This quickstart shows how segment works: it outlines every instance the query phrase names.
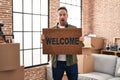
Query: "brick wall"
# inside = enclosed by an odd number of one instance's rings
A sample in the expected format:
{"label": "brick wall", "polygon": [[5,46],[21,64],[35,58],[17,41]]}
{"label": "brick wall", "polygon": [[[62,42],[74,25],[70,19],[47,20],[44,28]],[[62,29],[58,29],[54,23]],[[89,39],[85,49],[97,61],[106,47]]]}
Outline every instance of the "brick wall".
{"label": "brick wall", "polygon": [[83,24],[84,34],[88,32],[89,34],[89,32],[94,33],[99,37],[104,37],[111,42],[113,41],[113,37],[120,37],[120,0],[91,0],[93,1],[89,0],[82,0],[83,2]]}
{"label": "brick wall", "polygon": [[50,18],[49,19],[50,25],[48,26],[52,27],[56,25],[57,19],[57,9],[58,9],[60,4],[59,1],[60,0],[48,0],[50,1],[50,5],[49,10],[50,8],[50,14],[49,12]]}
{"label": "brick wall", "polygon": [[95,2],[94,15],[95,15],[94,19],[93,23],[94,21],[93,27],[94,25],[94,33],[97,33],[98,36],[102,36],[109,40],[110,41],[114,40],[113,39],[113,37],[120,37],[120,0],[97,0],[97,1],[95,0]]}
{"label": "brick wall", "polygon": [[4,34],[12,34],[12,0],[0,0],[0,22],[3,22],[4,24],[3,30]]}
{"label": "brick wall", "polygon": [[82,25],[83,31],[83,35],[86,34],[94,32],[93,31],[92,24],[93,26],[93,16],[92,18],[93,14],[93,9],[94,5],[93,7],[94,3],[94,0],[82,0]]}
{"label": "brick wall", "polygon": [[25,78],[24,76],[25,79],[23,80],[46,80],[46,70],[45,66],[41,66],[39,67],[29,68],[24,70],[25,72]]}

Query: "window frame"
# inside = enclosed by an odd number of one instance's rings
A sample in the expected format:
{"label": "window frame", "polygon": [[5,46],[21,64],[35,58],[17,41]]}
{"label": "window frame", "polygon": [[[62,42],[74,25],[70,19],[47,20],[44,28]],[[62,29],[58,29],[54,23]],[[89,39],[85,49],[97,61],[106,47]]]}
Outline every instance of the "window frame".
{"label": "window frame", "polygon": [[[30,50],[32,54],[30,54],[31,56],[31,61],[32,59],[31,64],[33,64],[29,66],[25,66],[25,68],[35,67],[38,66],[48,64],[49,59],[49,55],[46,54],[45,58],[46,57],[47,57],[46,61],[48,62],[44,63],[41,62],[42,58],[38,59],[40,60],[40,64],[38,64],[34,65],[33,60],[35,59],[33,58],[34,56],[33,54],[35,50],[41,50],[37,52],[40,52],[39,54],[41,58],[43,54],[44,55],[45,54],[41,53],[42,52],[41,41],[39,41],[40,47],[36,48],[35,49],[33,44],[34,36],[33,34],[35,34],[33,33],[42,34],[41,23],[42,22],[41,17],[42,16],[44,16],[48,18],[46,19],[48,28],[49,28],[49,4],[49,0],[45,0],[48,2],[47,4],[47,8],[48,12],[47,14],[43,14],[39,13],[38,14],[33,12],[33,1],[35,0],[30,0],[31,2],[31,13],[24,12],[24,0],[21,0],[21,4],[22,2],[21,7],[22,11],[14,11],[14,6],[13,2],[14,4],[14,0],[12,0],[12,7],[13,5],[12,9],[12,21],[13,27],[12,25],[13,29],[13,35],[15,35],[15,33],[18,33],[19,36],[21,33],[22,39],[21,38],[22,41],[21,42],[22,44],[20,48],[20,59],[22,59],[20,63],[22,64],[20,65],[25,65],[25,58],[24,60],[25,56],[25,51],[29,51]],[[22,22],[21,20],[22,25],[20,26],[22,26],[22,30],[18,31],[20,30],[15,31],[14,28],[15,30],[14,26],[15,28],[14,23],[15,20],[14,19],[14,14],[21,14],[22,16]],[[33,16],[40,16],[40,20],[41,20],[40,24],[40,30],[37,31],[37,30],[34,31],[33,27],[32,27],[34,22],[33,21]],[[31,48],[26,48],[25,50],[24,43],[25,45],[24,41],[24,37],[25,33],[31,33]],[[31,30],[27,30],[27,27],[25,32],[24,27],[24,23],[25,25],[24,19],[25,15],[31,15],[31,19],[30,22],[31,20],[30,26],[31,24]],[[41,1],[43,0],[40,0],[40,5],[41,3]],[[39,6],[40,8],[41,10],[41,5]],[[39,36],[40,39],[40,34]]]}

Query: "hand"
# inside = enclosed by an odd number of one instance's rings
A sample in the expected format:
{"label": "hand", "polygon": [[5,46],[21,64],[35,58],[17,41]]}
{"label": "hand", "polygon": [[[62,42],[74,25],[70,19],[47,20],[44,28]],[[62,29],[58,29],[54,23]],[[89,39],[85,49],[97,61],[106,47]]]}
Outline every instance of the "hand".
{"label": "hand", "polygon": [[79,37],[79,41],[84,41],[84,37]]}
{"label": "hand", "polygon": [[41,36],[41,43],[42,43],[44,39],[45,41],[45,37],[43,33]]}

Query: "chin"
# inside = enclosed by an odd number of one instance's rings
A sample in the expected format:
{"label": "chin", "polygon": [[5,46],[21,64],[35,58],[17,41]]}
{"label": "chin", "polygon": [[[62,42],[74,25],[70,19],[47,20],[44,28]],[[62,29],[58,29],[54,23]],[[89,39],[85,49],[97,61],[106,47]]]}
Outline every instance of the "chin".
{"label": "chin", "polygon": [[61,26],[65,26],[67,24],[62,22],[61,21]]}

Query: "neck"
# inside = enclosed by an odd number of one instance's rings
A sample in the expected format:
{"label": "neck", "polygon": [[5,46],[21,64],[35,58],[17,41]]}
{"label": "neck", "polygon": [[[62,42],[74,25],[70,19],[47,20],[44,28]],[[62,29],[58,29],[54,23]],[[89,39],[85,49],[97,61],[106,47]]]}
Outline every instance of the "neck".
{"label": "neck", "polygon": [[64,24],[58,23],[59,26],[66,26],[68,24],[66,23]]}

